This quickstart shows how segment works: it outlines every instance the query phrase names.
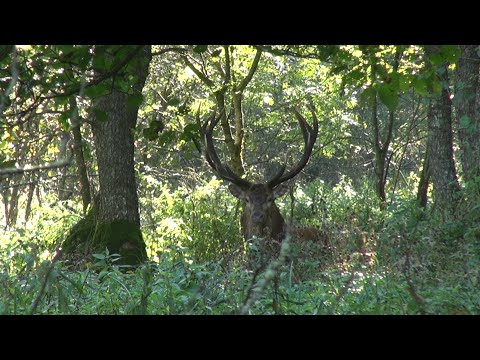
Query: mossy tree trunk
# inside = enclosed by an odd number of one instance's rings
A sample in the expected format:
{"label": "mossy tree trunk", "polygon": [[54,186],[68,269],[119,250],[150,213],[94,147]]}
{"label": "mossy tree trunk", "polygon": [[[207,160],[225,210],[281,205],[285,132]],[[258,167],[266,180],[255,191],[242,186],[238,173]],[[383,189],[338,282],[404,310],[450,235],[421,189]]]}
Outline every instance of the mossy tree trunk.
{"label": "mossy tree trunk", "polygon": [[[134,130],[136,126],[137,115],[140,104],[141,94],[148,72],[151,55],[151,50],[149,46],[145,46],[139,51],[114,79],[110,92],[93,101],[93,110],[92,129],[97,160],[99,180],[99,196],[94,205],[95,209],[88,214],[86,218],[73,228],[64,245],[64,251],[82,251],[85,255],[95,252],[105,252],[106,247],[110,254],[115,253],[120,254],[119,264],[137,265],[145,261],[147,257],[145,246],[140,228],[140,223],[136,182],[134,168]],[[133,80],[126,86],[120,85],[125,83],[127,78],[133,76]],[[84,246],[79,247],[78,241],[86,241]]]}

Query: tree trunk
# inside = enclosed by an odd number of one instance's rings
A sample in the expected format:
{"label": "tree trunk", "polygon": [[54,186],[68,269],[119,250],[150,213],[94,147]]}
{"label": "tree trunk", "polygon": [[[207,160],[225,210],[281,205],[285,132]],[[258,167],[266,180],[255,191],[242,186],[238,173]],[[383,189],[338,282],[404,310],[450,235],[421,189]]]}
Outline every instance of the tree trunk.
{"label": "tree trunk", "polygon": [[417,193],[417,200],[420,207],[425,208],[427,204],[428,198],[428,190],[430,178],[429,160],[428,149],[425,153],[424,160],[419,182]]}
{"label": "tree trunk", "polygon": [[[440,94],[431,93],[427,116],[428,118],[428,142],[429,162],[434,190],[437,204],[439,208],[444,210],[449,213],[454,210],[457,199],[457,193],[459,190],[459,186],[457,178],[453,153],[452,118],[452,112],[451,103],[448,86],[449,81],[448,76],[447,63],[437,66],[436,75],[442,84],[442,89]],[[426,55],[429,56],[439,54],[440,50],[440,46],[434,45],[425,46]]]}
{"label": "tree trunk", "polygon": [[[120,254],[121,258],[116,264],[136,265],[145,261],[147,257],[145,246],[140,228],[140,220],[138,206],[137,189],[134,168],[134,132],[136,125],[138,109],[140,104],[136,101],[128,101],[136,98],[140,95],[146,79],[151,56],[151,50],[149,46],[145,46],[134,56],[129,65],[122,70],[122,78],[114,82],[127,81],[127,76],[134,76],[134,83],[129,84],[129,94],[112,86],[111,92],[95,100],[93,104],[93,114],[92,129],[96,153],[99,178],[99,197],[98,202],[82,221],[73,227],[65,243],[64,248],[66,252],[82,252],[86,255],[92,252],[105,252],[106,247],[110,254],[115,253]],[[84,246],[79,247],[78,241],[84,241],[88,239]]]}
{"label": "tree trunk", "polygon": [[390,110],[384,136],[385,140],[383,142],[380,132],[380,126],[378,116],[378,105],[377,96],[374,95],[372,106],[372,115],[371,122],[373,133],[373,148],[375,155],[375,162],[374,169],[376,177],[376,192],[380,202],[380,209],[384,210],[386,206],[386,191],[385,189],[387,180],[388,164],[387,157],[388,149],[390,145],[393,131],[393,125],[395,117],[395,113]]}
{"label": "tree trunk", "polygon": [[89,205],[91,201],[91,197],[90,184],[88,178],[87,168],[85,163],[82,145],[82,137],[80,128],[80,124],[78,116],[78,110],[76,100],[73,96],[70,99],[70,108],[72,112],[71,120],[71,124],[73,136],[73,151],[75,156],[75,160],[77,168],[77,172],[79,180],[79,187],[82,199],[83,207],[83,215],[85,216]]}
{"label": "tree trunk", "polygon": [[480,126],[479,122],[480,110],[480,86],[479,82],[480,60],[478,52],[480,49],[479,45],[460,45],[461,55],[457,65],[456,76],[456,92],[454,101],[457,107],[458,132],[461,152],[460,153],[464,179],[468,181],[476,176],[480,175],[479,167],[480,161]]}

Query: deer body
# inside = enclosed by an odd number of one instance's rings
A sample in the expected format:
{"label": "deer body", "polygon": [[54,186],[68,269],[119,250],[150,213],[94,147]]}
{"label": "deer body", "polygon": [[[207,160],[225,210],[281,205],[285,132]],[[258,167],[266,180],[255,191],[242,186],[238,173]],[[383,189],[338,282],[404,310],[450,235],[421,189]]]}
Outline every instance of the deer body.
{"label": "deer body", "polygon": [[204,123],[202,127],[205,139],[205,158],[217,175],[221,178],[230,182],[229,189],[234,196],[244,201],[246,205],[242,217],[242,234],[247,241],[253,237],[266,238],[281,241],[285,236],[287,225],[274,201],[287,192],[288,186],[284,183],[293,178],[304,168],[308,161],[318,134],[318,121],[312,107],[310,107],[313,118],[313,129],[295,109],[294,113],[299,123],[305,143],[305,148],[301,158],[290,171],[285,172],[286,162],[273,178],[264,183],[253,183],[235,174],[228,166],[221,163],[213,144],[212,132],[220,118],[215,119],[215,115]]}

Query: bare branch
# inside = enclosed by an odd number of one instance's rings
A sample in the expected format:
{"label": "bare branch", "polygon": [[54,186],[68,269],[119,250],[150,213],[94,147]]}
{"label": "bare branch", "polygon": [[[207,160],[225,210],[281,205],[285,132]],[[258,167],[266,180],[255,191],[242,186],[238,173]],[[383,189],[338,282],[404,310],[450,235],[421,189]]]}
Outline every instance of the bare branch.
{"label": "bare branch", "polygon": [[45,170],[64,167],[70,165],[71,161],[71,159],[64,159],[45,165],[34,166],[16,167],[1,169],[0,170],[0,175],[20,174],[22,173],[36,171],[41,170]]}
{"label": "bare branch", "polygon": [[239,85],[236,90],[240,92],[242,92],[251,80],[258,66],[259,61],[262,53],[262,49],[257,49],[257,51],[254,59],[250,68],[249,72],[245,78],[243,79]]}

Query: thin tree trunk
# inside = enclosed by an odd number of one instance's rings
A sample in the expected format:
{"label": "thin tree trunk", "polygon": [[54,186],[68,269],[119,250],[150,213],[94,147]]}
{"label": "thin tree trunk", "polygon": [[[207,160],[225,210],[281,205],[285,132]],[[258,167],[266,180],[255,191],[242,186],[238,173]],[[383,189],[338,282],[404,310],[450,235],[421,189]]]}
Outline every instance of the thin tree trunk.
{"label": "thin tree trunk", "polygon": [[420,176],[420,178],[417,193],[417,200],[420,207],[425,208],[427,204],[428,198],[428,189],[430,178],[429,157],[428,152],[428,148],[425,153],[422,170]]}
{"label": "thin tree trunk", "polygon": [[[437,204],[440,209],[444,209],[447,213],[451,213],[454,209],[457,201],[457,193],[459,189],[453,153],[452,116],[452,112],[451,103],[448,86],[449,82],[447,64],[442,64],[436,68],[437,77],[442,84],[442,89],[440,94],[431,94],[428,110],[428,140],[429,163]],[[431,56],[440,53],[440,46],[434,45],[425,46],[426,55]]]}
{"label": "thin tree trunk", "polygon": [[480,61],[479,53],[480,49],[479,45],[460,45],[461,55],[457,65],[456,76],[456,92],[454,102],[457,108],[458,133],[460,144],[460,153],[464,179],[468,181],[474,177],[480,175],[479,171],[480,161],[480,125],[479,121],[480,111],[480,85],[479,81]]}
{"label": "thin tree trunk", "polygon": [[73,136],[73,151],[75,156],[75,160],[77,167],[77,172],[79,180],[80,189],[80,193],[82,198],[83,210],[83,214],[85,217],[89,204],[91,203],[91,199],[90,184],[88,178],[87,168],[85,162],[82,145],[82,137],[80,127],[80,123],[78,115],[78,110],[76,101],[75,97],[70,97],[70,109],[72,113],[71,120],[71,125]]}
{"label": "thin tree trunk", "polygon": [[[59,169],[58,191],[57,195],[58,195],[59,200],[64,200],[68,199],[69,195],[69,191],[67,189],[67,177],[68,171],[67,166],[63,168]],[[60,142],[61,142],[59,154],[57,156],[57,160],[66,159],[67,157],[67,144],[71,135],[67,131],[63,131],[60,136]]]}
{"label": "thin tree trunk", "polygon": [[31,212],[31,206],[33,198],[33,196],[35,188],[36,183],[30,183],[29,186],[27,200],[26,208],[25,213],[25,223],[28,222]]}

